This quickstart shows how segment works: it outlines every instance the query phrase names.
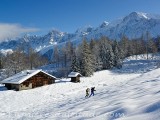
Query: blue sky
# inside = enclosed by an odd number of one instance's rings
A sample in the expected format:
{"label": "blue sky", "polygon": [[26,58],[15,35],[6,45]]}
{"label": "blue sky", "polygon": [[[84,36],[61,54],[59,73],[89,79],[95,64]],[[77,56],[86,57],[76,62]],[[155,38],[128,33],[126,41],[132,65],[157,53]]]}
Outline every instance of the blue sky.
{"label": "blue sky", "polygon": [[[36,32],[39,34],[46,34],[49,30],[53,29],[57,29],[61,31],[66,32],[72,33],[78,28],[89,25],[95,27],[99,25],[104,21],[111,21],[129,14],[130,13],[134,11],[145,12],[151,13],[160,14],[160,1],[158,0],[0,0],[0,30],[11,30],[9,28],[10,25],[15,29],[21,28],[15,34],[15,36],[26,32]],[[7,27],[7,29],[3,29]],[[7,35],[7,31],[6,32]]]}

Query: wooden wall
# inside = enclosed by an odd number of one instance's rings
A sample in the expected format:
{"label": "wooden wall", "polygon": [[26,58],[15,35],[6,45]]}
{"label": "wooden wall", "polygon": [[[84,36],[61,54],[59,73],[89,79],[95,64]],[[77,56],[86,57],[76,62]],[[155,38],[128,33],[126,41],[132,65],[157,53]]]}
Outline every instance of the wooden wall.
{"label": "wooden wall", "polygon": [[80,82],[80,77],[76,76],[78,77],[71,77],[71,82]]}
{"label": "wooden wall", "polygon": [[32,84],[32,88],[38,87],[50,84],[55,83],[55,78],[52,77],[47,75],[48,74],[42,73],[44,72],[39,72],[39,73],[33,76],[27,80],[20,84],[27,87],[29,87],[30,84]]}

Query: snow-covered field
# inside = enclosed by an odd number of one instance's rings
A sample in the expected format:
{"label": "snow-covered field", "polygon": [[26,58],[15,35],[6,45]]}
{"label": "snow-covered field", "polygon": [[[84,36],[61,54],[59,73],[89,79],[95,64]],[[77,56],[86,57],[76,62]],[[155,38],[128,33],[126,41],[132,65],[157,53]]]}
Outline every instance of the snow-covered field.
{"label": "snow-covered field", "polygon": [[[141,58],[137,60],[130,58],[125,60],[124,64],[122,69],[118,70],[106,70],[95,73],[92,77],[84,78],[82,77],[80,83],[71,83],[69,79],[65,79],[57,80],[55,84],[50,85],[37,88],[30,90],[25,90],[16,92],[11,90],[6,90],[1,86],[0,91],[0,120],[88,120],[116,120],[114,119],[121,120],[160,120],[160,68],[157,68],[157,60],[151,60],[147,61]],[[85,88],[95,86],[96,90],[95,95],[85,99]]]}

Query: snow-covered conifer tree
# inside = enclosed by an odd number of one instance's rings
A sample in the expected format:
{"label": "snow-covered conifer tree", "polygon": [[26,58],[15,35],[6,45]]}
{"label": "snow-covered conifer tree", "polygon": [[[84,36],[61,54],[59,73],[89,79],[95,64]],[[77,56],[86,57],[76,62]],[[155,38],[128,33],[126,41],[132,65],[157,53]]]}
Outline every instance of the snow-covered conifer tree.
{"label": "snow-covered conifer tree", "polygon": [[107,39],[108,38],[102,37],[100,41],[100,46],[99,44],[100,50],[100,57],[102,61],[103,65],[103,69],[109,69],[113,67],[114,63],[114,54],[112,48],[112,47]]}
{"label": "snow-covered conifer tree", "polygon": [[71,70],[72,71],[76,72],[80,72],[80,70],[77,59],[75,52],[72,57]]}
{"label": "snow-covered conifer tree", "polygon": [[121,56],[120,52],[121,52],[118,46],[118,45],[117,41],[115,41],[113,46],[114,58],[114,66],[118,68],[121,68],[122,66],[122,60],[120,54]]}
{"label": "snow-covered conifer tree", "polygon": [[82,45],[82,49],[81,53],[82,51],[81,56],[82,54],[80,63],[81,65],[80,64],[81,67],[81,74],[83,74],[85,76],[91,76],[93,74],[94,70],[94,65],[93,56],[91,52],[90,48],[86,40],[83,40]]}

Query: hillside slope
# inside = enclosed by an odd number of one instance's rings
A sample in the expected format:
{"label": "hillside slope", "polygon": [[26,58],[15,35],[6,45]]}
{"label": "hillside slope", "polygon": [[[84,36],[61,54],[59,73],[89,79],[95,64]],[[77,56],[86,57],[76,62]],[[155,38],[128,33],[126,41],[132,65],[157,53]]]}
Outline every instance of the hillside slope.
{"label": "hillside slope", "polygon": [[[0,107],[1,105],[0,116],[1,120],[9,120],[13,119],[22,120],[33,120],[44,119],[48,120],[52,119],[57,120],[82,120],[86,119],[97,120],[112,120],[116,119],[123,120],[133,120],[137,119],[144,120],[158,120],[160,117],[159,111],[160,113],[160,69],[156,68],[157,61],[154,60],[146,61],[142,59],[136,60],[133,58],[128,58],[124,63],[123,69],[119,70],[112,70],[110,71],[106,70],[97,72],[91,77],[86,78],[82,77],[80,83],[71,83],[69,79],[65,79],[57,80],[55,84],[41,87],[30,90],[18,91],[18,92],[10,90],[6,92],[1,86],[0,97]],[[89,98],[85,98],[85,88],[95,86],[96,88],[95,96]]]}

